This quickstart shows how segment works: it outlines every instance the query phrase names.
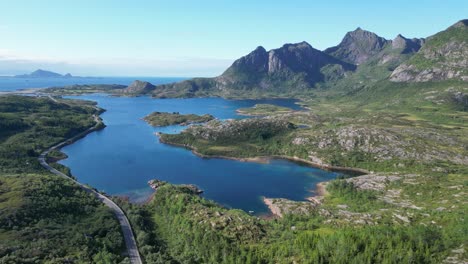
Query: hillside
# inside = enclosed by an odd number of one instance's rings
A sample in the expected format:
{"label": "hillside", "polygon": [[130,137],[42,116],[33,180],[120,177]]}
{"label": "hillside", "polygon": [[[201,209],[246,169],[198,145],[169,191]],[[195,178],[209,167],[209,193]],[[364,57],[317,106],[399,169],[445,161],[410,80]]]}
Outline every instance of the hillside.
{"label": "hillside", "polygon": [[[0,96],[0,259],[0,263],[118,263],[125,260],[121,253],[124,247],[124,243],[119,224],[113,213],[96,198],[71,181],[61,178],[49,173],[40,166],[37,158],[43,150],[85,130],[94,125],[93,114],[99,114],[91,102],[68,100],[56,100],[26,96]],[[51,161],[52,166],[68,174],[70,169]],[[52,160],[63,158],[63,153],[54,152]]]}
{"label": "hillside", "polygon": [[418,52],[406,62],[400,65],[391,75],[390,80],[396,82],[421,82],[450,80],[459,80],[468,81],[468,20],[461,20],[444,31],[438,33],[428,38],[426,42]]}

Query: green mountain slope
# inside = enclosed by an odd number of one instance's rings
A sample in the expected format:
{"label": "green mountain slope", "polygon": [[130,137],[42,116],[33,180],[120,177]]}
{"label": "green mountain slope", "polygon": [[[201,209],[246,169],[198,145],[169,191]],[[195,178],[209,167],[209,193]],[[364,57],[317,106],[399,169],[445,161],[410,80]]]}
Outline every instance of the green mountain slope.
{"label": "green mountain slope", "polygon": [[451,79],[468,81],[468,20],[461,20],[446,30],[429,37],[426,42],[418,53],[405,63],[396,68],[392,74],[390,80],[397,82],[421,82],[447,80]]}

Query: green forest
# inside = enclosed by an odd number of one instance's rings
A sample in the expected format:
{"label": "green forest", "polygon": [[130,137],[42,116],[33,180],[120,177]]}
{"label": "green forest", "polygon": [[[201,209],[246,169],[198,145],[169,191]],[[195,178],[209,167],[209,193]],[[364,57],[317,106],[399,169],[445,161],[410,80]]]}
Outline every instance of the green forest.
{"label": "green forest", "polygon": [[42,151],[95,125],[92,115],[100,113],[91,102],[68,100],[55,101],[48,98],[21,96],[0,96],[0,249],[0,263],[112,263],[127,262],[123,256],[124,244],[119,224],[111,211],[93,196],[81,189],[73,182],[50,173],[41,167],[37,159]]}

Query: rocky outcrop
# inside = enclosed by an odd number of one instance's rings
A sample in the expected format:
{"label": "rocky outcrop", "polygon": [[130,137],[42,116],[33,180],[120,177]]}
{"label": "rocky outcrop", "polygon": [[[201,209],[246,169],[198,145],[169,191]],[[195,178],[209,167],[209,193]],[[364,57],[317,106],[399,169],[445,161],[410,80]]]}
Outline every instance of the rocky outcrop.
{"label": "rocky outcrop", "polygon": [[420,39],[416,38],[410,39],[406,38],[400,34],[392,40],[392,49],[399,49],[403,50],[400,52],[405,53],[413,53],[419,51],[419,50],[424,43],[426,39]]}
{"label": "rocky outcrop", "polygon": [[443,31],[430,37],[420,50],[411,59],[397,67],[390,76],[390,80],[396,82],[416,82],[439,81],[452,79],[468,81],[468,20],[463,20]]}
{"label": "rocky outcrop", "polygon": [[358,28],[355,30],[347,33],[339,45],[326,49],[324,52],[334,57],[344,61],[350,63],[358,65],[365,62],[375,55],[382,51],[385,47],[392,42],[379,36],[374,33]]}
{"label": "rocky outcrop", "polygon": [[143,94],[147,94],[154,90],[157,87],[148,82],[137,80],[133,81],[128,87],[122,90],[123,93],[126,94],[133,94],[138,95]]}
{"label": "rocky outcrop", "polygon": [[271,213],[276,216],[281,217],[288,214],[293,214],[298,215],[296,214],[304,215],[311,214],[314,210],[317,207],[318,203],[312,201],[294,201],[282,198],[265,198],[264,196],[263,200],[270,210]]}
{"label": "rocky outcrop", "polygon": [[[179,184],[181,185],[176,185],[182,190],[187,191],[190,193],[195,194],[199,194],[203,193],[203,190],[202,190],[195,185],[193,184]],[[154,190],[157,191],[160,187],[164,186],[169,183],[168,182],[155,179],[153,179],[148,181],[148,185]]]}
{"label": "rocky outcrop", "polygon": [[254,139],[259,137],[266,138],[270,137],[279,133],[290,131],[296,128],[296,126],[286,120],[268,117],[258,118],[234,120],[221,121],[215,120],[208,122],[203,125],[197,125],[189,127],[183,133],[188,133],[197,138],[201,138],[205,140],[215,141],[222,140],[243,140]]}
{"label": "rocky outcrop", "polygon": [[166,185],[167,183],[167,182],[155,179],[153,179],[148,181],[148,185],[154,190],[156,191],[156,190],[162,186]]}

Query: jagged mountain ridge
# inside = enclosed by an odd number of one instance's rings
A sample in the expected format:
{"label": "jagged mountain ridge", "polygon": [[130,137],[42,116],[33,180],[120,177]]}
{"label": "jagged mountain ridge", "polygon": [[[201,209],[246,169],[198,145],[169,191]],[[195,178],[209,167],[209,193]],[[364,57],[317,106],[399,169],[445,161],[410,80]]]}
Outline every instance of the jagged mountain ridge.
{"label": "jagged mountain ridge", "polygon": [[253,89],[257,84],[260,89],[270,89],[277,85],[284,85],[285,82],[289,82],[297,89],[304,89],[312,87],[317,82],[323,81],[326,77],[324,72],[320,70],[327,65],[333,65],[339,70],[340,75],[344,75],[346,71],[350,71],[355,69],[354,65],[343,62],[324,53],[314,48],[306,42],[302,42],[294,44],[285,44],[280,48],[271,50],[267,52],[263,47],[259,47],[249,54],[237,60],[220,76],[215,78],[216,82],[221,86],[227,88],[238,88]]}
{"label": "jagged mountain ridge", "polygon": [[339,45],[326,49],[324,52],[332,56],[342,60],[346,62],[358,65],[363,63],[368,60],[372,56],[377,54],[385,48],[391,41],[385,39],[372,32],[367,31],[362,29],[359,27],[355,30],[347,33]]}
{"label": "jagged mountain ridge", "polygon": [[[245,56],[238,59],[225,71],[219,76],[212,78],[196,78],[180,82],[141,89],[142,93],[146,93],[156,97],[185,97],[214,96],[231,97],[251,95],[260,96],[292,96],[309,92],[318,86],[325,87],[331,87],[340,82],[340,86],[348,86],[352,90],[361,87],[369,87],[380,81],[390,79],[394,82],[397,75],[406,61],[410,62],[427,48],[423,48],[434,42],[444,41],[438,35],[444,32],[438,33],[427,40],[423,38],[407,38],[399,34],[392,40],[388,40],[373,33],[359,28],[346,34],[342,41],[336,46],[321,51],[314,48],[306,42],[291,44],[286,44],[279,48],[268,51],[260,46]],[[466,20],[463,20],[450,28],[460,29],[466,27]],[[449,74],[460,77],[459,73],[454,74],[447,70]],[[461,66],[465,65],[462,56]],[[431,81],[431,78],[427,78],[423,81]],[[408,78],[402,81],[412,81]],[[452,54],[459,54],[455,50]],[[462,46],[467,44],[462,42]]]}

